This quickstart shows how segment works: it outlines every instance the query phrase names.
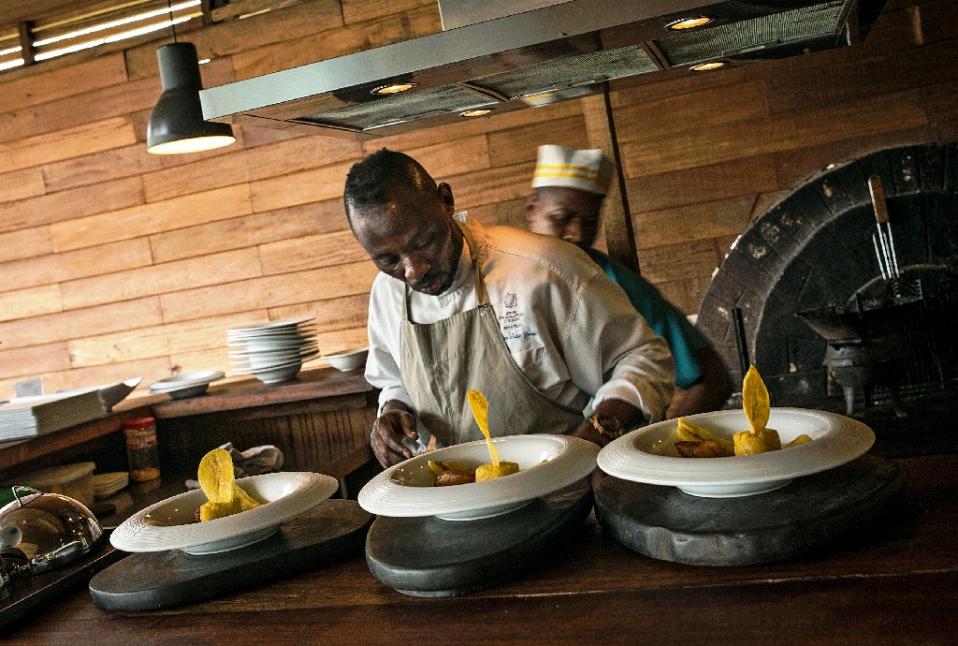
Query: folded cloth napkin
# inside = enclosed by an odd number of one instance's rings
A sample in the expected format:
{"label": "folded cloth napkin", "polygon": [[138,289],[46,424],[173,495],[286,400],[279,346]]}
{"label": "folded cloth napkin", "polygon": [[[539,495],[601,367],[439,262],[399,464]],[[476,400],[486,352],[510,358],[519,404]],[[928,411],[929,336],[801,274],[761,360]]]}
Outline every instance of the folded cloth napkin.
{"label": "folded cloth napkin", "polygon": [[[240,451],[233,446],[230,441],[219,447],[230,453],[234,467],[234,476],[238,478],[266,473],[277,472],[282,468],[284,461],[284,456],[281,450],[273,445],[263,445]],[[200,488],[197,480],[191,479],[186,481],[186,487],[190,489]]]}

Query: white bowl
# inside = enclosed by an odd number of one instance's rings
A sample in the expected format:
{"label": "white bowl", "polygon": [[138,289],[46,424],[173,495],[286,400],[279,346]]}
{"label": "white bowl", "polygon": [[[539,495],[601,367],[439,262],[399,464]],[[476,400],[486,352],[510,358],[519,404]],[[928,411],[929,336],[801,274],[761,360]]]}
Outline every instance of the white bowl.
{"label": "white bowl", "polygon": [[265,384],[269,384],[278,383],[292,379],[301,371],[302,363],[298,361],[293,363],[253,370],[254,376]]}
{"label": "white bowl", "polygon": [[196,511],[207,498],[201,490],[193,490],[170,498],[145,508],[125,521],[112,532],[110,539],[111,544],[118,549],[129,552],[153,552],[179,549],[191,554],[209,554],[239,548],[267,537],[276,531],[281,523],[311,509],[331,496],[338,488],[337,480],[327,475],[302,472],[281,472],[241,478],[235,482],[264,505],[227,517],[201,523],[194,520]]}
{"label": "white bowl", "polygon": [[496,479],[454,486],[434,487],[427,460],[454,461],[473,466],[491,462],[484,440],[452,446],[415,456],[382,472],[363,487],[358,496],[358,504],[369,512],[382,516],[409,517],[437,516],[446,520],[475,520],[505,513],[586,477],[595,469],[598,446],[574,436],[537,434],[499,437],[493,439],[502,460],[516,462],[520,468],[519,473]]}
{"label": "white bowl", "polygon": [[[857,420],[828,412],[793,408],[772,408],[767,427],[777,430],[783,445],[802,434],[811,436],[814,440],[795,447],[748,456],[713,458],[679,458],[674,449],[677,420],[673,419],[653,424],[624,435],[603,448],[598,457],[598,465],[605,473],[622,479],[658,485],[675,486],[686,493],[703,497],[736,497],[754,495],[784,487],[795,478],[827,470],[842,465],[864,454],[873,445],[875,437],[871,429]],[[749,425],[741,409],[693,415],[688,418],[712,430],[718,435],[731,439],[733,433],[749,429]]]}
{"label": "white bowl", "polygon": [[197,396],[205,393],[210,383],[224,377],[223,371],[207,370],[183,373],[166,378],[150,385],[149,390],[154,393],[168,393],[172,399],[182,399]]}
{"label": "white bowl", "polygon": [[368,354],[368,348],[364,347],[330,355],[324,355],[325,360],[332,366],[341,371],[350,371],[361,367],[365,365]]}

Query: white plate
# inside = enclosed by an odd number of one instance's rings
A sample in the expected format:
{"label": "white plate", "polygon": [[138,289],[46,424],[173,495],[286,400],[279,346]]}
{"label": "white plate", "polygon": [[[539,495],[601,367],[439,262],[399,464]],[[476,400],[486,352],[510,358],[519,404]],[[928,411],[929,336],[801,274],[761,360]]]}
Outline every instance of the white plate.
{"label": "white plate", "polygon": [[14,403],[41,403],[86,393],[92,391],[99,391],[101,399],[108,410],[124,399],[140,384],[142,377],[128,379],[122,382],[91,387],[65,390],[47,394],[15,398],[10,401]]}
{"label": "white plate", "polygon": [[318,351],[318,345],[315,343],[299,344],[288,346],[265,349],[247,349],[239,350],[229,349],[228,356],[232,359],[240,359],[251,356],[295,355],[300,355]]}
{"label": "white plate", "polygon": [[502,460],[516,462],[521,469],[518,473],[493,480],[446,487],[435,487],[427,465],[428,460],[455,461],[474,466],[491,462],[484,439],[448,447],[413,457],[382,472],[363,487],[358,496],[359,505],[371,513],[384,516],[407,517],[437,516],[446,520],[473,520],[503,514],[588,476],[595,468],[598,448],[595,444],[572,436],[536,434],[499,437],[493,439]]}
{"label": "white plate", "polygon": [[196,509],[207,499],[201,490],[195,490],[174,496],[144,509],[129,518],[114,530],[110,538],[111,544],[118,549],[129,552],[153,552],[177,549],[193,554],[210,554],[235,549],[265,538],[276,531],[280,524],[311,509],[331,496],[338,488],[337,480],[327,475],[302,472],[281,472],[241,478],[236,481],[247,493],[264,504],[256,508],[227,517],[201,523],[194,521]]}
{"label": "white plate", "polygon": [[293,328],[314,321],[316,317],[310,316],[308,317],[302,317],[295,319],[289,319],[276,321],[272,321],[267,323],[242,326],[228,329],[228,333],[238,333],[264,331],[272,331],[284,328]]}
{"label": "white plate", "polygon": [[[856,420],[836,414],[814,410],[791,408],[772,408],[767,426],[778,431],[783,445],[801,434],[808,434],[814,441],[796,447],[749,456],[714,458],[680,458],[674,451],[676,419],[653,424],[624,435],[603,448],[598,457],[598,465],[605,473],[622,479],[658,485],[675,486],[688,494],[704,497],[738,497],[768,492],[785,486],[795,478],[827,470],[842,465],[864,454],[873,445],[875,436],[871,429]],[[719,435],[731,439],[733,433],[750,428],[741,409],[695,415],[688,418],[712,430]]]}
{"label": "white plate", "polygon": [[288,343],[303,342],[316,339],[316,330],[312,329],[280,334],[238,335],[229,335],[227,340],[229,345],[261,344],[278,343]]}

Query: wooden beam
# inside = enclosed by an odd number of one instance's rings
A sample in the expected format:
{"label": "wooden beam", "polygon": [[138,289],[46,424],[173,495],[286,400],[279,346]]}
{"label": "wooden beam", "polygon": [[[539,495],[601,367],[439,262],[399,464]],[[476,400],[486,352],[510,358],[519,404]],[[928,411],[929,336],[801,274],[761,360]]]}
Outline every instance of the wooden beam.
{"label": "wooden beam", "polygon": [[609,255],[635,271],[639,271],[639,263],[628,200],[609,94],[607,85],[601,94],[595,94],[581,99],[582,109],[585,120],[586,131],[590,146],[601,149],[614,166],[615,171],[603,204],[602,219]]}

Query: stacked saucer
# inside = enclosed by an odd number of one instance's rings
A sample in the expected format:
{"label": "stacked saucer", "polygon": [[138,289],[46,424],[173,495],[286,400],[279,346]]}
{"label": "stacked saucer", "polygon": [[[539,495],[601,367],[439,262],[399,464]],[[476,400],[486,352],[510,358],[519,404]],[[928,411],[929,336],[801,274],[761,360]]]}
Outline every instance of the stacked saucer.
{"label": "stacked saucer", "polygon": [[303,362],[318,356],[319,351],[315,336],[314,316],[304,318],[276,321],[264,324],[228,329],[228,349],[233,374],[252,374],[264,383],[269,384],[283,381],[293,378],[300,370]]}

